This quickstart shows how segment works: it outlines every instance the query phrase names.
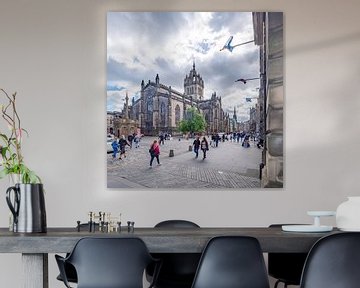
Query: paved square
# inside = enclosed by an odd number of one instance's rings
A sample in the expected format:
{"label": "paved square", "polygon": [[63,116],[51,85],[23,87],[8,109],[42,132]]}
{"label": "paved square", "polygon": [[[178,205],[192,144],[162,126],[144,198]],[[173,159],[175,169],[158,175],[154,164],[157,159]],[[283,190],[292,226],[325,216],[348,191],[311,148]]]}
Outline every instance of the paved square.
{"label": "paved square", "polygon": [[[174,137],[170,140],[166,140],[164,145],[160,145],[160,161],[162,165],[158,166],[155,159],[152,170],[149,168],[150,156],[148,150],[155,137],[142,137],[139,149],[134,146],[131,149],[127,146],[126,158],[119,160],[117,154],[117,159],[113,159],[111,154],[107,154],[107,180],[108,188],[167,188],[186,189],[203,188],[207,189],[238,188],[260,188],[259,170],[259,166],[261,162],[261,153],[262,149],[258,149],[255,142],[251,141],[251,146],[247,148],[242,147],[240,143],[228,141],[220,142],[218,147],[210,147],[206,159],[202,160],[202,153],[200,150],[198,159],[195,159],[195,153],[189,150],[189,145],[191,147],[194,139],[186,139]],[[174,157],[169,157],[170,150],[174,150]]]}

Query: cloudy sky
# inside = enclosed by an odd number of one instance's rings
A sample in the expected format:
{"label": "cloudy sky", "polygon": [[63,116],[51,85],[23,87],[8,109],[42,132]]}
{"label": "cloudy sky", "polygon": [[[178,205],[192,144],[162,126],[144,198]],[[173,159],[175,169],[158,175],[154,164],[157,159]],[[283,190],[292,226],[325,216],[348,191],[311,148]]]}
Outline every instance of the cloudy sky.
{"label": "cloudy sky", "polygon": [[183,82],[186,75],[191,71],[194,60],[198,72],[204,80],[204,99],[210,98],[213,92],[222,97],[223,109],[232,114],[235,105],[239,121],[249,120],[249,108],[254,106],[257,100],[252,98],[252,102],[246,102],[246,98],[258,96],[259,80],[250,81],[245,84],[233,81],[240,78],[254,78],[259,77],[259,50],[257,46],[251,43],[236,47],[232,51],[226,50],[220,51],[230,36],[233,36],[232,45],[243,43],[254,39],[251,13],[239,12],[220,12],[214,13],[206,12],[154,12],[109,12],[107,16],[107,111],[121,111],[124,103],[124,99],[127,91],[130,99],[133,97],[138,98],[140,94],[140,84],[143,79],[146,84],[149,80],[154,81],[157,73],[161,83],[183,93]]}

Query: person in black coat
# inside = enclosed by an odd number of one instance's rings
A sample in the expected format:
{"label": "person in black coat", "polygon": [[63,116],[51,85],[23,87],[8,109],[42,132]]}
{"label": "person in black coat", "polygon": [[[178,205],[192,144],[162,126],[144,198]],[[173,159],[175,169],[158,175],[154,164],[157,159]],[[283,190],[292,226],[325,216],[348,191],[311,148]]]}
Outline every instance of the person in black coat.
{"label": "person in black coat", "polygon": [[196,154],[195,158],[198,158],[198,154],[200,146],[200,141],[199,136],[196,136],[196,138],[193,143],[194,151],[195,155]]}
{"label": "person in black coat", "polygon": [[123,134],[119,140],[120,158],[119,156],[120,161],[122,159],[122,155],[123,155],[125,159],[126,157],[126,151],[125,147],[126,145],[130,146],[130,145],[127,140],[126,140],[124,135]]}

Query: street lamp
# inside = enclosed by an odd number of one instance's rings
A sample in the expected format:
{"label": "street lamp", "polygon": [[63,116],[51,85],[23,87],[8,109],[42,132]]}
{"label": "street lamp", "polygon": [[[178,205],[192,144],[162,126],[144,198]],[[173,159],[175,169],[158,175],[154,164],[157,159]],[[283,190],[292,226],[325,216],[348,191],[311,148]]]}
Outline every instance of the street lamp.
{"label": "street lamp", "polygon": [[231,43],[233,39],[233,36],[230,36],[229,38],[223,47],[223,48],[220,49],[220,51],[227,49],[227,51],[228,49],[231,53],[232,51],[235,47],[250,43],[254,42],[255,40],[248,41],[243,43],[237,44],[232,46]]}

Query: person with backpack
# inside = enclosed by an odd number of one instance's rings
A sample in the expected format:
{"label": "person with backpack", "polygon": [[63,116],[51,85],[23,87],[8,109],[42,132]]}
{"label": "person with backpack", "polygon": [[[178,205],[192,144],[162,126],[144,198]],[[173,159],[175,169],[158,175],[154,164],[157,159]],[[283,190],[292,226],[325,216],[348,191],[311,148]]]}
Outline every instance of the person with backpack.
{"label": "person with backpack", "polygon": [[150,163],[150,167],[148,168],[152,168],[152,164],[155,157],[157,160],[158,165],[161,165],[159,158],[160,152],[160,147],[157,140],[154,140],[151,146],[150,147],[149,151],[151,158]]}

